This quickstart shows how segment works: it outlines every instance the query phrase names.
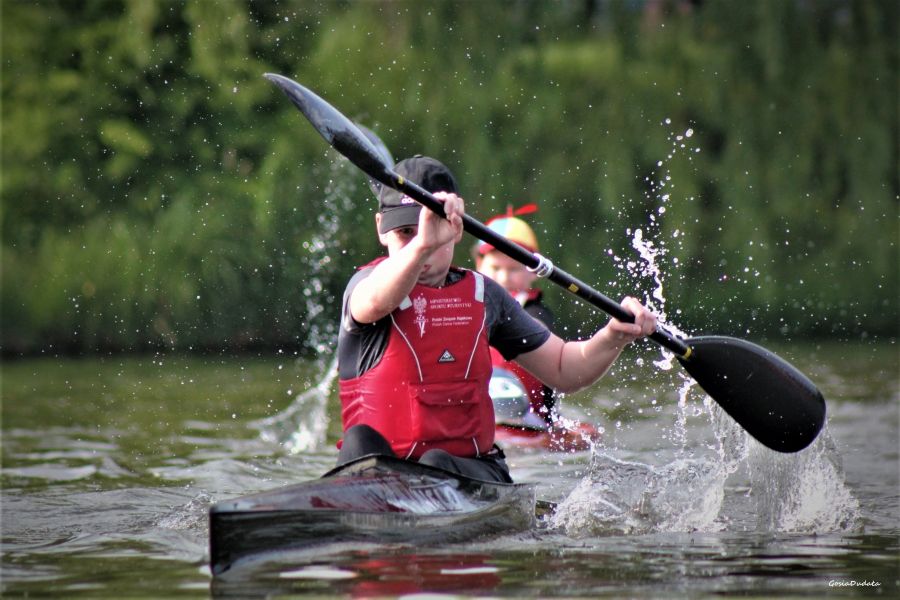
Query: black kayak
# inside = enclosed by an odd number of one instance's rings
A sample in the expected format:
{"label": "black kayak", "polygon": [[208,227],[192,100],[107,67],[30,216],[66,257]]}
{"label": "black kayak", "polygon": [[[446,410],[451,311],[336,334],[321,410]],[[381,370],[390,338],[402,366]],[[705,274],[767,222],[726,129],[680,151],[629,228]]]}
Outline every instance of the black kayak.
{"label": "black kayak", "polygon": [[210,567],[214,575],[224,573],[239,559],[266,553],[306,548],[319,544],[351,541],[429,543],[461,542],[482,536],[519,531],[533,527],[536,519],[535,484],[509,484],[476,480],[440,469],[393,457],[373,455],[350,462],[327,473],[319,479],[219,502],[210,508]]}

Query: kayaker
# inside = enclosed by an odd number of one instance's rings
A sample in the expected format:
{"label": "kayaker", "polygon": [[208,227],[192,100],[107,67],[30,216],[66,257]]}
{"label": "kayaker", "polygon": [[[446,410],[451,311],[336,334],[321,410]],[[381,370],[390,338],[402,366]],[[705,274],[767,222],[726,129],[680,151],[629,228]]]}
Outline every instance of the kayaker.
{"label": "kayaker", "polygon": [[[474,247],[474,258],[477,271],[499,283],[524,309],[527,313],[554,331],[555,316],[543,301],[541,289],[534,284],[538,276],[521,263],[509,257],[486,242],[480,240]],[[555,393],[547,386],[513,360],[508,360],[495,348],[491,348],[493,366],[504,369],[516,374],[528,393],[532,412],[549,426],[553,426],[555,419]],[[506,213],[488,220],[485,224],[492,230],[532,252],[539,252],[537,237],[530,226],[517,216],[536,212],[538,205],[531,203],[518,208],[508,207]]]}
{"label": "kayaker", "polygon": [[345,289],[338,345],[343,434],[338,461],[339,465],[368,454],[396,455],[483,480],[512,481],[502,451],[494,443],[494,413],[487,387],[492,369],[489,346],[495,347],[506,359],[514,359],[552,388],[568,393],[583,388],[602,376],[627,344],[654,331],[657,318],[633,298],[625,298],[621,304],[635,316],[635,324],[612,319],[589,340],[565,342],[532,317],[496,282],[476,272],[451,266],[454,248],[462,239],[464,204],[449,168],[433,158],[417,156],[398,162],[393,171],[433,193],[444,204],[445,218],[421,207],[411,199],[385,186],[379,190],[379,210],[375,216],[377,235],[388,254],[358,269]]}

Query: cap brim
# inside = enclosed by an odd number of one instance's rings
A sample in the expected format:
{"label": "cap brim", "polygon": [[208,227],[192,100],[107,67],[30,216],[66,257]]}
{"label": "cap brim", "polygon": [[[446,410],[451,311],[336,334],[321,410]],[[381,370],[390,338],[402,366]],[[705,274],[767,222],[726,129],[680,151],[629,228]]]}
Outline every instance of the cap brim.
{"label": "cap brim", "polygon": [[412,225],[418,225],[421,206],[415,205],[413,206],[403,206],[382,211],[380,223],[379,232],[383,234],[400,227],[406,227]]}

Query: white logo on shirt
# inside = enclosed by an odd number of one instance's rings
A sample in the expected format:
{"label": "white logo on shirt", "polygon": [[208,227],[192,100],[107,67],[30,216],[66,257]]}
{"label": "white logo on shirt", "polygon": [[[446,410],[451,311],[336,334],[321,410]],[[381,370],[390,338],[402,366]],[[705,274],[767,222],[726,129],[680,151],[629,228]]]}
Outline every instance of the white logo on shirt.
{"label": "white logo on shirt", "polygon": [[427,307],[427,299],[423,296],[419,295],[413,301],[413,306],[415,314],[415,322],[419,328],[420,337],[424,337],[425,326],[426,322],[425,311]]}

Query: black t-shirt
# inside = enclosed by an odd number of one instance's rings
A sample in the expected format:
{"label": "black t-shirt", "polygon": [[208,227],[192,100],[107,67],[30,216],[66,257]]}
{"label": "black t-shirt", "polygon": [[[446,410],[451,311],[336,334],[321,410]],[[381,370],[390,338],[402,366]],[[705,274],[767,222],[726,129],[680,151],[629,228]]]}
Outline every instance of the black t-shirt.
{"label": "black t-shirt", "polygon": [[534,318],[544,324],[551,332],[555,332],[555,316],[551,310],[544,304],[540,296],[538,298],[533,300],[529,300],[525,302],[524,307],[525,311]]}
{"label": "black t-shirt", "polygon": [[[545,325],[550,331],[554,332],[555,319],[554,315],[547,306],[543,304],[540,293],[536,298],[525,302],[524,309],[528,314]],[[542,391],[543,403],[546,411],[542,411],[542,415],[548,423],[553,423],[556,419],[556,396],[553,389],[543,384]]]}
{"label": "black t-shirt", "polygon": [[[510,294],[492,279],[484,276],[486,320],[489,344],[497,349],[509,361],[521,354],[536,349],[549,339],[550,333],[545,325],[530,316]],[[349,314],[348,302],[352,291],[359,282],[370,275],[374,267],[365,267],[357,272],[350,280],[344,292],[341,325],[338,339],[339,379],[351,379],[359,376],[378,364],[387,346],[390,334],[391,321],[389,315],[372,324],[359,324]],[[447,276],[447,285],[458,282],[464,275],[465,271],[452,267]]]}

